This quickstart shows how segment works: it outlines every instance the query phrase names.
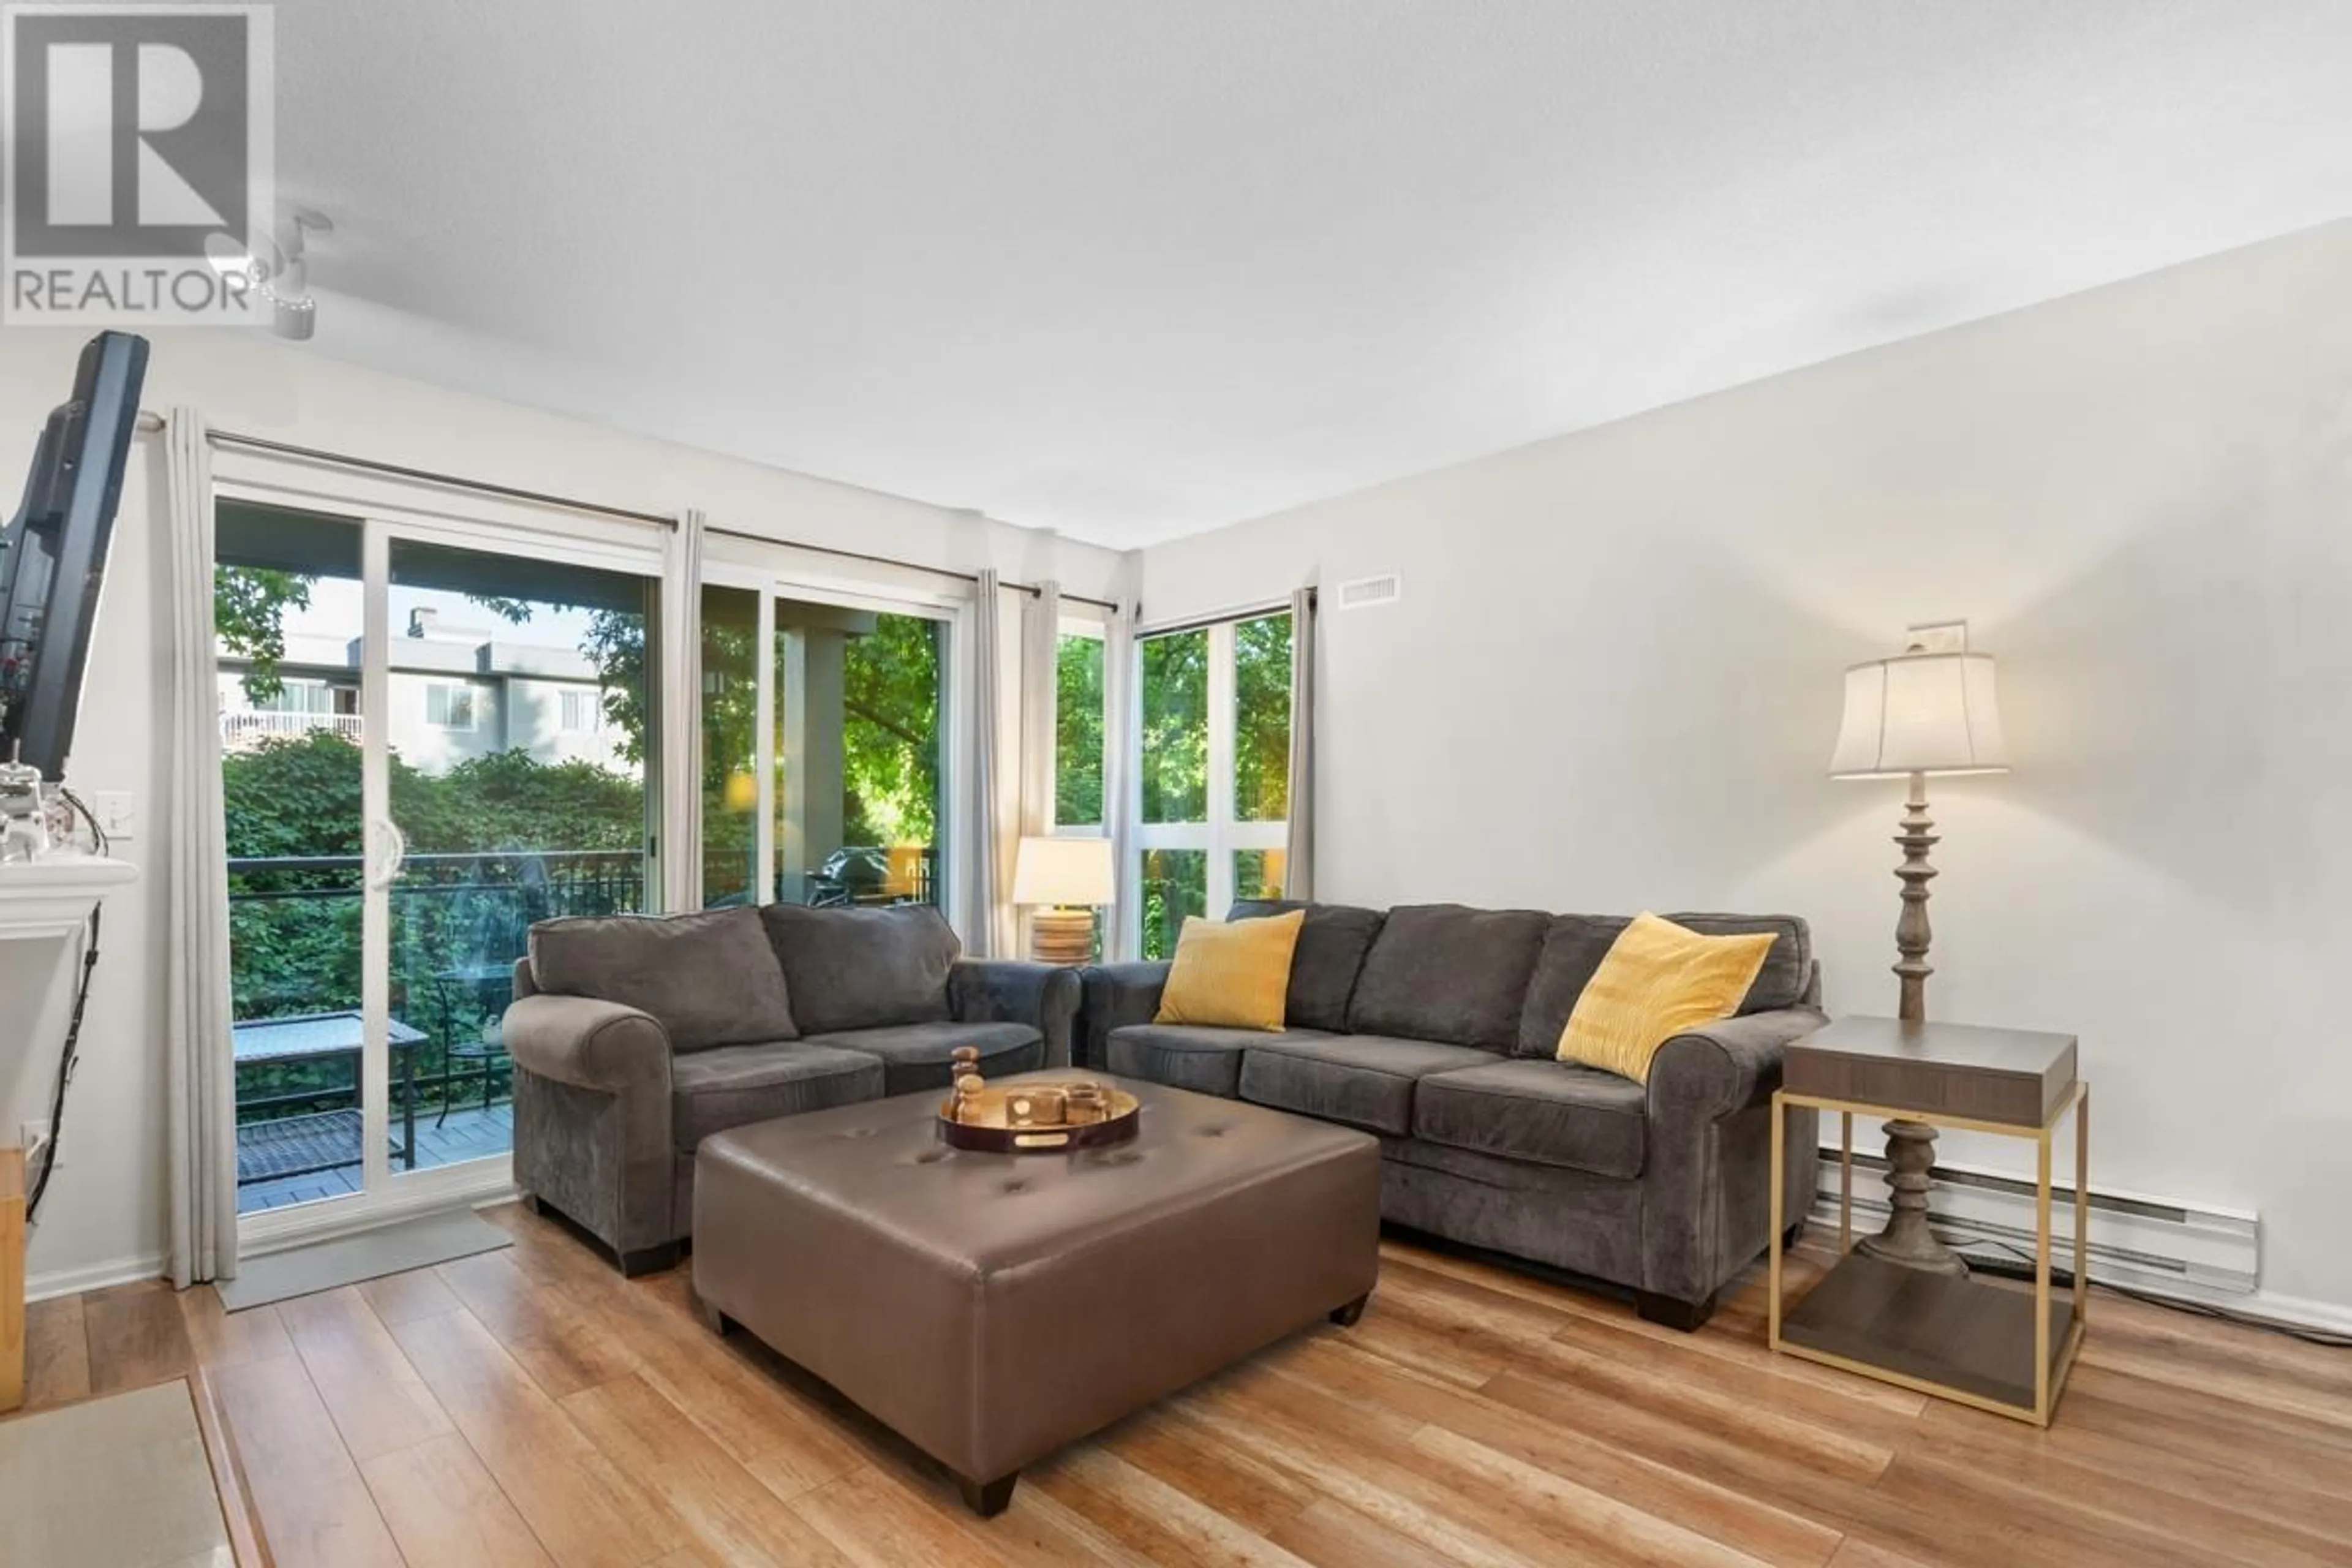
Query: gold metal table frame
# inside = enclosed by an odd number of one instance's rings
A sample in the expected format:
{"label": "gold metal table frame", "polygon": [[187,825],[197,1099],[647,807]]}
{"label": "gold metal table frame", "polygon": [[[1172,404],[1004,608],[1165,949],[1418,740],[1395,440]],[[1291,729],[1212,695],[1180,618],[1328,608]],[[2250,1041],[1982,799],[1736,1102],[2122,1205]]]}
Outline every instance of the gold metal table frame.
{"label": "gold metal table frame", "polygon": [[[2035,1258],[2032,1305],[2032,1397],[2030,1402],[2007,1400],[1792,1339],[1786,1332],[1791,1310],[1784,1308],[1783,1248],[1789,1219],[1786,1213],[1787,1110],[1808,1108],[1841,1116],[1840,1261],[1831,1275],[1855,1258],[1852,1222],[1853,1118],[1858,1115],[1891,1120],[1924,1120],[1917,1110],[1784,1091],[1774,1093],[1770,1163],[1769,1338],[1770,1349],[2047,1428],[2080,1348],[2088,1316],[2087,1232],[2089,1216],[2088,1080],[2076,1079],[2037,1128],[1935,1113],[1935,1126],[2033,1140],[2037,1152]],[[2070,1111],[2074,1117],[2074,1259],[2070,1310],[2053,1314],[2053,1140]],[[2021,1293],[1981,1280],[1945,1279],[1950,1291]]]}

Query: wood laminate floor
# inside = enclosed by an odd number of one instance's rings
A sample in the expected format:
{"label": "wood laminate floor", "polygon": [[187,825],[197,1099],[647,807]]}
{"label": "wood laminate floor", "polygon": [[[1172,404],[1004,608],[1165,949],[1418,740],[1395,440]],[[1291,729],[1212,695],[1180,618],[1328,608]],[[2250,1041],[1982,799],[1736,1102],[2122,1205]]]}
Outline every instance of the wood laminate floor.
{"label": "wood laminate floor", "polygon": [[2050,1433],[1769,1353],[1756,1277],[1696,1336],[1643,1324],[1623,1303],[1451,1257],[1390,1244],[1379,1292],[1358,1327],[1311,1330],[1025,1472],[1012,1510],[991,1522],[970,1517],[940,1469],[743,1339],[715,1340],[691,1316],[686,1271],[625,1283],[568,1232],[511,1206],[484,1212],[516,1235],[515,1248],[226,1318],[211,1291],[138,1286],[37,1304],[30,1331],[35,1406],[199,1371],[215,1392],[278,1568],[530,1564],[682,1568],[740,1564],[1313,1563],[1333,1568],[1530,1564],[2165,1565],[2352,1563],[2352,1353],[2097,1295],[2084,1357]]}

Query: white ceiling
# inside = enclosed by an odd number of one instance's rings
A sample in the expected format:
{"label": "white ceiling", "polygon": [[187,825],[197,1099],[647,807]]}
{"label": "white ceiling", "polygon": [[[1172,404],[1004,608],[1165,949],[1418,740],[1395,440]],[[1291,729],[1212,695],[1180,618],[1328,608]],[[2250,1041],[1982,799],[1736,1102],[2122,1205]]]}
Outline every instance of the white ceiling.
{"label": "white ceiling", "polygon": [[278,15],[281,191],[329,211],[340,231],[313,248],[322,353],[1121,548],[1266,512],[2310,226],[2352,212],[2352,6],[2338,0],[279,0]]}

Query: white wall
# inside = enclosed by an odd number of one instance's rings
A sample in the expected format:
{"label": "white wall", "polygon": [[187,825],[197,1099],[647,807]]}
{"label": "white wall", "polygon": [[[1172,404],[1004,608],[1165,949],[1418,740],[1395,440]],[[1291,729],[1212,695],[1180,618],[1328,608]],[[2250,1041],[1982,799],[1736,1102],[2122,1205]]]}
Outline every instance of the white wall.
{"label": "white wall", "polygon": [[1147,552],[1141,590],[1148,622],[1393,569],[1403,574],[1399,605],[1324,616],[1318,890],[1361,903],[1441,900],[1606,911],[1698,907],[1797,910],[1814,921],[1833,1010],[1891,1012],[1898,786],[1824,779],[1845,664],[1895,650],[1907,623],[1964,616],[1999,661],[2014,773],[1937,785],[1934,1016],[2077,1032],[2095,1097],[2093,1173],[2102,1186],[2260,1210],[2266,1293],[2352,1309],[2352,1067],[2342,985],[2352,958],[2352,224],[2338,225]]}
{"label": "white wall", "polygon": [[[1069,593],[1107,598],[1123,566],[1119,555],[978,517],[750,464],[350,367],[247,333],[156,332],[145,401],[151,409],[193,404],[223,428],[655,513],[700,507],[711,525],[964,572],[992,564],[1013,580],[1056,576]],[[143,437],[131,461],[95,637],[71,773],[81,788],[134,792],[142,831],[121,851],[148,873],[109,904],[102,965],[91,1001],[64,1152],[30,1255],[36,1290],[53,1290],[151,1272],[163,1247],[164,1077],[160,986],[165,958],[160,885],[163,749],[152,740],[167,676],[159,511],[163,488],[160,442]],[[13,1142],[20,1121],[44,1115],[62,1020],[54,944],[39,953],[0,943],[0,1142]],[[15,328],[0,330],[0,479],[9,509],[46,413],[68,394],[83,334]]]}

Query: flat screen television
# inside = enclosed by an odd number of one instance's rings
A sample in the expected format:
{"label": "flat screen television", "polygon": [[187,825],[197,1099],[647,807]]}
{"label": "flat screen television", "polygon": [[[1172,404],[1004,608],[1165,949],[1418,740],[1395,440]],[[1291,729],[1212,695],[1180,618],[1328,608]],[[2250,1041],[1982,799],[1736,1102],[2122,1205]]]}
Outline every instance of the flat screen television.
{"label": "flat screen television", "polygon": [[150,346],[142,337],[106,331],[83,348],[70,399],[50,413],[34,452],[21,507],[0,537],[0,762],[15,757],[55,781],[64,778],[108,551],[138,414]]}

